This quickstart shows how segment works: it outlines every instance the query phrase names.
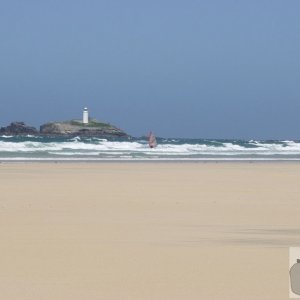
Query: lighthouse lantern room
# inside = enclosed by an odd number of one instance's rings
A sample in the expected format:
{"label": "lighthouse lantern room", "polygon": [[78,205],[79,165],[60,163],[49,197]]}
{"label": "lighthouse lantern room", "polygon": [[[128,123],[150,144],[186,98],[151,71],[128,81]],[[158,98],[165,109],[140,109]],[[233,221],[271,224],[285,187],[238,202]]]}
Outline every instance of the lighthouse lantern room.
{"label": "lighthouse lantern room", "polygon": [[89,123],[89,119],[88,110],[86,106],[83,111],[83,124],[88,124]]}

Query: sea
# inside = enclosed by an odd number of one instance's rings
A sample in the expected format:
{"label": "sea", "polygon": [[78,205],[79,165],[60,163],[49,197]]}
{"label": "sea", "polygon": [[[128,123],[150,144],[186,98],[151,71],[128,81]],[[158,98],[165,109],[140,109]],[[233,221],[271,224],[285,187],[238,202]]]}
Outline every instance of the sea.
{"label": "sea", "polygon": [[75,137],[29,136],[0,136],[0,162],[11,161],[100,161],[176,161],[180,162],[189,161],[300,161],[300,141],[294,140],[240,140],[196,139],[174,138],[157,138],[158,146],[153,149],[149,149],[147,138],[116,139],[118,138],[104,139],[93,137]]}

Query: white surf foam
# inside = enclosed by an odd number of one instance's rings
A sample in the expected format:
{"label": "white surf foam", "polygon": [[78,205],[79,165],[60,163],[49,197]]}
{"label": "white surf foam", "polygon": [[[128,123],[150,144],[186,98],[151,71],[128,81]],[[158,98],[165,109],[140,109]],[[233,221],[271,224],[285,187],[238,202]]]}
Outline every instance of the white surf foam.
{"label": "white surf foam", "polygon": [[133,156],[137,159],[136,155],[144,156],[153,159],[153,157],[162,157],[166,160],[166,157],[186,157],[190,156],[194,159],[198,156],[239,156],[239,155],[251,157],[252,156],[259,156],[263,157],[280,155],[281,156],[300,156],[300,143],[293,141],[286,141],[270,143],[257,141],[252,141],[248,143],[251,147],[246,147],[242,144],[239,145],[231,142],[226,142],[215,145],[200,143],[202,144],[171,144],[159,144],[155,149],[150,149],[145,141],[109,141],[105,139],[97,139],[93,138],[84,140],[79,137],[76,137],[70,140],[61,142],[50,142],[32,141],[14,142],[9,140],[5,141],[0,141],[0,158],[5,157],[5,153],[14,153],[16,157],[18,153],[26,153],[33,154],[44,153],[50,155],[74,156],[78,155],[87,156],[93,156],[100,155],[105,156],[109,155],[118,157],[125,156]]}

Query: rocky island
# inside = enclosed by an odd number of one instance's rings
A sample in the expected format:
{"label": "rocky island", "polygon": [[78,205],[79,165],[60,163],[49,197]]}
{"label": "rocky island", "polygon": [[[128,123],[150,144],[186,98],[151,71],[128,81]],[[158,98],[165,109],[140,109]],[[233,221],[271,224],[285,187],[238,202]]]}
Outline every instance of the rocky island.
{"label": "rocky island", "polygon": [[93,119],[89,120],[88,124],[84,124],[79,120],[75,120],[59,122],[52,122],[41,125],[39,131],[34,127],[26,125],[24,122],[13,122],[9,125],[5,127],[0,127],[0,135],[35,135],[46,136],[44,135],[53,136],[68,136],[72,137],[75,136],[114,137],[120,137],[125,138],[130,136],[122,130],[112,125],[107,123],[103,123]]}
{"label": "rocky island", "polygon": [[57,122],[47,123],[40,126],[40,135],[48,135],[71,136],[85,136],[108,137],[129,137],[125,132],[118,128],[110,124],[100,122],[92,118],[86,125],[80,120],[74,120],[62,122]]}
{"label": "rocky island", "polygon": [[35,135],[39,134],[38,130],[35,128],[27,125],[23,122],[12,122],[11,124],[5,127],[1,127],[0,130],[0,134],[3,135]]}
{"label": "rocky island", "polygon": [[131,137],[122,130],[108,123],[101,122],[95,119],[89,118],[88,111],[85,107],[83,113],[83,118],[80,120],[74,120],[59,122],[51,122],[41,125],[39,130],[31,126],[26,125],[24,122],[14,122],[9,125],[5,127],[0,128],[0,135],[20,135],[61,136],[67,136],[74,137],[72,136],[103,137],[117,137],[126,138]]}

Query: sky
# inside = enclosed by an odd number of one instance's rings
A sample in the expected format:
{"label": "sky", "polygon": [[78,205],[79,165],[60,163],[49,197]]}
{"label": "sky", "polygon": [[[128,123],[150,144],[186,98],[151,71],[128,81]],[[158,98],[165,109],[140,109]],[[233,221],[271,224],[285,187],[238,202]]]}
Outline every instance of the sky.
{"label": "sky", "polygon": [[151,130],[158,136],[169,137],[254,139],[300,139],[300,0],[294,0],[204,0],[147,0],[0,0],[0,126],[5,126],[12,121],[23,121],[37,127],[46,122],[81,118],[83,106],[87,106],[92,117],[118,126],[133,136],[143,136]]}

